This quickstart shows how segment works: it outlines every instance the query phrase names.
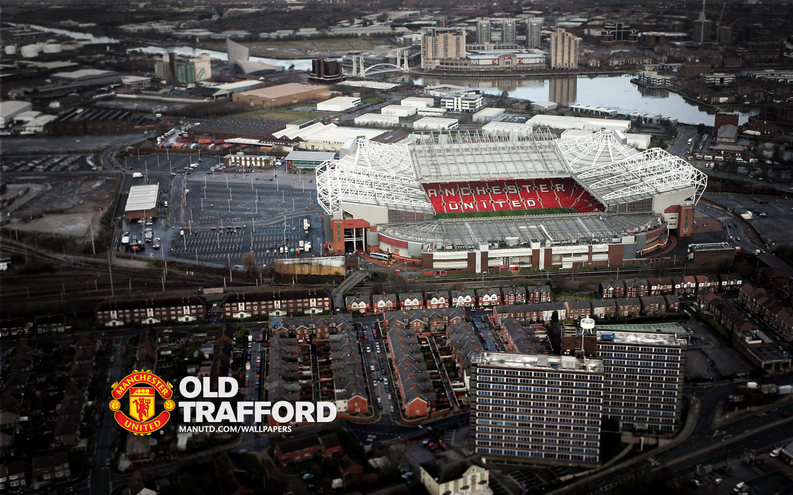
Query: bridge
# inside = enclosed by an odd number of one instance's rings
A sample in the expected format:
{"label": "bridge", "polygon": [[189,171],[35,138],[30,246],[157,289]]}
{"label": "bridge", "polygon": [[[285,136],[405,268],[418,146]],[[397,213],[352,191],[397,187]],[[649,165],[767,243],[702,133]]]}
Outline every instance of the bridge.
{"label": "bridge", "polygon": [[398,50],[396,64],[386,63],[379,63],[365,68],[364,55],[352,55],[353,66],[352,71],[348,76],[365,78],[368,76],[390,72],[409,72],[409,68],[408,53],[409,49],[405,48]]}

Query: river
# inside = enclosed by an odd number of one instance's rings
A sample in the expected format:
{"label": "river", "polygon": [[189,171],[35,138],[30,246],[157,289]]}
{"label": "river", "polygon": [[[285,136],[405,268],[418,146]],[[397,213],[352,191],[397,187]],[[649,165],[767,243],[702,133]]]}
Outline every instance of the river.
{"label": "river", "polygon": [[[560,104],[576,103],[586,105],[613,108],[624,114],[635,112],[653,115],[660,115],[687,124],[704,124],[710,126],[714,125],[714,113],[710,113],[691,103],[678,94],[664,89],[644,89],[630,82],[632,75],[616,75],[524,78],[518,79],[495,78],[490,80],[484,79],[443,78],[433,77],[413,78],[413,83],[419,85],[433,85],[442,83],[477,89],[487,94],[499,95],[506,90],[510,97],[538,102],[550,101]],[[738,112],[740,124],[746,122],[751,113]]]}

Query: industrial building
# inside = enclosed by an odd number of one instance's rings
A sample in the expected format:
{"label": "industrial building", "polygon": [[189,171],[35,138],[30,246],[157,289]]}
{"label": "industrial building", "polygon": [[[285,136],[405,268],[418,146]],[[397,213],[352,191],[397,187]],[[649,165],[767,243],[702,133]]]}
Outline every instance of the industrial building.
{"label": "industrial building", "polygon": [[361,103],[361,97],[356,97],[339,96],[317,103],[316,108],[319,111],[338,112],[342,112],[353,108]]}
{"label": "industrial building", "polygon": [[406,97],[400,101],[400,105],[410,107],[421,108],[434,107],[435,102],[434,98],[422,97]]}
{"label": "industrial building", "polygon": [[489,107],[491,108],[485,108],[475,113],[472,117],[474,123],[480,123],[484,124],[492,121],[504,115],[506,110],[502,108]]}
{"label": "industrial building", "polygon": [[615,130],[623,132],[627,132],[630,128],[630,120],[603,119],[567,116],[547,115],[535,115],[525,123],[536,128],[546,127],[559,130],[569,129],[584,129],[593,131],[597,131],[603,129]]}
{"label": "industrial building", "polygon": [[374,139],[386,131],[376,129],[357,127],[340,127],[334,124],[325,125],[317,122],[307,125],[289,124],[283,129],[274,133],[273,136],[279,139],[288,139],[294,141],[299,141],[298,147],[304,150],[327,151],[339,151],[348,140],[362,137],[368,139]]}
{"label": "industrial building", "polygon": [[156,217],[156,212],[159,188],[159,184],[131,186],[129,192],[125,208],[125,218],[128,220],[136,220]]}
{"label": "industrial building", "polygon": [[394,115],[400,117],[409,117],[417,113],[417,108],[412,106],[400,105],[393,105],[387,105],[381,108],[381,114],[386,115]]}
{"label": "industrial building", "polygon": [[31,103],[24,101],[6,100],[4,101],[0,101],[0,128],[8,127],[13,122],[15,117],[25,112],[30,111],[32,107]]}
{"label": "industrial building", "polygon": [[374,127],[399,127],[399,116],[394,115],[370,113],[366,113],[355,117],[354,121],[355,125]]}
{"label": "industrial building", "polygon": [[232,99],[233,102],[240,102],[250,106],[269,108],[276,107],[316,100],[330,99],[331,93],[327,86],[312,85],[297,83],[287,83],[279,85],[256,89],[233,94]]}
{"label": "industrial building", "polygon": [[414,130],[433,131],[450,130],[458,128],[458,119],[438,117],[422,117],[414,122],[413,125]]}

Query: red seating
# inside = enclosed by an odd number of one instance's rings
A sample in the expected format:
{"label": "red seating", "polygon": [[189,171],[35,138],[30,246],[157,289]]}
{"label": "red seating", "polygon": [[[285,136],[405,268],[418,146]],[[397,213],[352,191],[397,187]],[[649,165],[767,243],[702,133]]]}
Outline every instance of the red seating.
{"label": "red seating", "polygon": [[522,210],[556,208],[572,208],[580,212],[602,211],[602,207],[590,193],[571,178],[558,179],[513,180],[493,181],[475,181],[423,184],[424,189],[436,213],[454,213]]}

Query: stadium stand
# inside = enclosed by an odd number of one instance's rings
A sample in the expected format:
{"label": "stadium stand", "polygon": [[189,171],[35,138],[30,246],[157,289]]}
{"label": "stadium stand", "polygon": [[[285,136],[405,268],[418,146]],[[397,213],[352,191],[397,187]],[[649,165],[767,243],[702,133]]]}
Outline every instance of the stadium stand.
{"label": "stadium stand", "polygon": [[486,181],[472,181],[422,184],[435,212],[439,214],[452,213],[525,210],[557,208],[569,208],[579,212],[587,212],[604,211],[603,206],[583,187],[571,178],[558,179],[512,180]]}

